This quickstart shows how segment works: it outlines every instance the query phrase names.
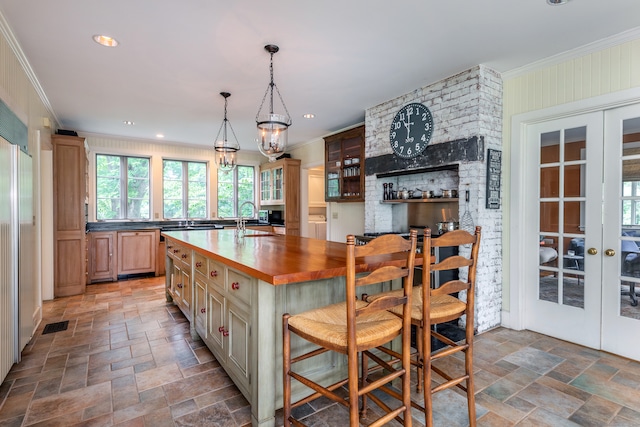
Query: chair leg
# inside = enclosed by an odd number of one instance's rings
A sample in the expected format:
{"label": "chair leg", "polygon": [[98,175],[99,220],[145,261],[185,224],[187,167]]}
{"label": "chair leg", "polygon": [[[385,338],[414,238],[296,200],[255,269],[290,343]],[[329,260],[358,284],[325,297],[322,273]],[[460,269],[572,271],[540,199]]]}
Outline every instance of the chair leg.
{"label": "chair leg", "polygon": [[[473,324],[468,324],[465,326],[466,332],[465,340],[468,347],[465,351],[465,373],[467,376],[467,382],[466,386],[467,390],[467,397],[468,407],[469,423],[470,427],[476,427],[475,392],[473,370],[473,351],[474,331]],[[470,319],[468,314],[467,321]]]}
{"label": "chair leg", "polygon": [[[364,387],[367,383],[368,375],[369,358],[365,352],[361,352],[361,376],[360,387]],[[362,397],[362,402],[360,412],[360,417],[366,418],[368,409],[368,399],[366,393]]]}
{"label": "chair leg", "polygon": [[359,380],[360,382],[359,376],[358,361],[359,355],[357,353],[348,356],[348,382],[350,423],[349,424],[350,427],[359,427]]}
{"label": "chair leg", "polygon": [[416,329],[416,344],[418,355],[418,362],[416,371],[417,373],[417,377],[416,392],[422,392],[423,382],[423,371],[424,355],[423,344],[423,331],[422,325],[415,325]]}
{"label": "chair leg", "polygon": [[422,349],[421,362],[423,373],[422,377],[423,385],[424,406],[425,416],[425,427],[433,427],[433,423],[432,400],[433,396],[431,388],[432,379],[431,368],[431,331],[430,327],[425,327],[421,326]]}
{"label": "chair leg", "polygon": [[290,332],[288,326],[288,320],[290,316],[288,313],[283,316],[283,417],[284,427],[290,427],[291,405],[291,378],[289,374],[291,368],[290,337]]}

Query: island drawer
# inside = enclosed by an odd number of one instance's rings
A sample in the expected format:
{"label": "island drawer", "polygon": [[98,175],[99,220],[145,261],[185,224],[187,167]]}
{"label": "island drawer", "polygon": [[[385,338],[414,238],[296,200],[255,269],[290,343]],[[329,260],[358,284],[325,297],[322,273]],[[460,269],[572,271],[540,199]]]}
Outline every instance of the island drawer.
{"label": "island drawer", "polygon": [[210,281],[214,284],[218,286],[223,290],[225,286],[225,266],[218,262],[208,259],[208,272],[207,276]]}
{"label": "island drawer", "polygon": [[228,293],[232,296],[249,305],[251,304],[251,294],[253,286],[253,278],[250,277],[229,268],[228,273]]}
{"label": "island drawer", "polygon": [[209,269],[208,268],[208,261],[206,257],[195,251],[194,256],[194,267],[196,272],[202,274],[205,278],[206,276],[207,278]]}

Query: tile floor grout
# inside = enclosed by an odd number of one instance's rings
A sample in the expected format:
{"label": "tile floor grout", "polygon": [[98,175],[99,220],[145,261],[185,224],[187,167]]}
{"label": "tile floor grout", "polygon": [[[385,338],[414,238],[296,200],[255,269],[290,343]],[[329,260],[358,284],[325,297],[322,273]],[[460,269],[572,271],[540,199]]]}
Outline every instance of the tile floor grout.
{"label": "tile floor grout", "polygon": [[[203,426],[208,425],[251,426],[250,406],[202,342],[191,338],[187,321],[176,306],[166,303],[162,277],[89,285],[85,295],[55,299],[44,303],[42,324],[23,352],[23,360],[14,366],[0,387],[0,426]],[[640,363],[531,332],[498,328],[476,336],[474,354],[478,426],[640,426]],[[434,396],[434,417],[436,426],[468,426],[465,401],[461,393],[449,390]],[[297,410],[306,414],[309,424],[321,426],[343,426],[347,410],[335,403],[320,400]],[[46,324],[69,319],[68,330],[42,336],[42,330]],[[462,368],[461,359],[445,362],[454,369]],[[414,411],[415,425],[423,425],[424,416]],[[278,410],[276,425],[283,424]]]}

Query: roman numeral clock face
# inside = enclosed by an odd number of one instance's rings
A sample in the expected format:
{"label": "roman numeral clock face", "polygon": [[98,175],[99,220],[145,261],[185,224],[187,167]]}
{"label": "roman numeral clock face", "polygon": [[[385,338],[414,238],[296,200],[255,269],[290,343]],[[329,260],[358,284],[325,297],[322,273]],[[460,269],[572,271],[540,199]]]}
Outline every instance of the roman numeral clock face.
{"label": "roman numeral clock face", "polygon": [[411,103],[401,108],[394,117],[390,130],[390,143],[393,150],[396,155],[403,158],[412,158],[417,156],[423,152],[429,143],[433,132],[433,118],[430,111],[425,105],[418,103]]}

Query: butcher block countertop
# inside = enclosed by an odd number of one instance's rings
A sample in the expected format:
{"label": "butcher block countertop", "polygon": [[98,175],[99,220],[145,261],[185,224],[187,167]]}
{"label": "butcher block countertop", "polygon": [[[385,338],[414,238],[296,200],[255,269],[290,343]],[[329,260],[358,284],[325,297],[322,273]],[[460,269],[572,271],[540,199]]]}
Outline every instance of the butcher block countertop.
{"label": "butcher block countertop", "polygon": [[[273,285],[278,285],[344,276],[346,272],[346,243],[335,242],[289,235],[279,235],[253,230],[246,230],[244,237],[237,237],[235,229],[223,230],[195,230],[162,232],[164,236],[215,260],[218,260],[229,266]],[[358,271],[365,271],[376,268],[380,263],[401,265],[406,261],[406,257],[365,257],[358,261]],[[416,265],[422,265],[422,256],[416,256]]]}

